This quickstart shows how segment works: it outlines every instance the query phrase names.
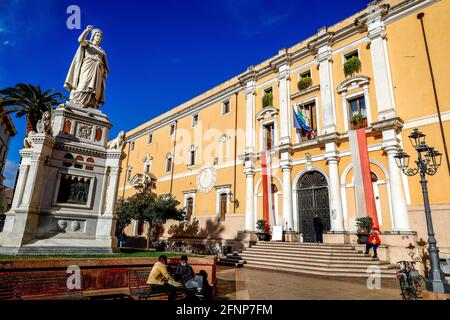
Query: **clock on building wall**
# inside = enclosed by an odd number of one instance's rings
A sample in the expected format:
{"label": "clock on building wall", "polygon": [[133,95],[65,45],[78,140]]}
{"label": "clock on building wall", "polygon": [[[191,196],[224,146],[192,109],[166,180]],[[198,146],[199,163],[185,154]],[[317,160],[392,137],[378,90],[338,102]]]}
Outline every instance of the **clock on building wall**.
{"label": "clock on building wall", "polygon": [[213,188],[216,181],[216,170],[212,167],[207,167],[202,169],[199,173],[197,177],[197,186],[200,192],[205,193],[205,194],[209,192]]}

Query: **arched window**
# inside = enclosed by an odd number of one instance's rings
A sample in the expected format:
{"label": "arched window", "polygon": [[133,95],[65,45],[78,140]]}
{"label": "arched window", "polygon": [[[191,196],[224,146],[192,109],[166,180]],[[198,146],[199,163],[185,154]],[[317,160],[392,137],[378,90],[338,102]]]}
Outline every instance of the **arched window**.
{"label": "arched window", "polygon": [[64,123],[64,124],[63,132],[66,134],[70,134],[71,130],[72,124],[70,120],[66,119]]}
{"label": "arched window", "polygon": [[227,201],[228,197],[227,193],[221,193],[219,198],[220,204],[220,220],[223,221],[225,220],[225,218],[227,211]]}
{"label": "arched window", "polygon": [[[86,165],[85,168],[86,170],[93,171],[94,169],[94,167],[90,165]],[[90,156],[87,160],[88,163],[94,164],[95,162],[95,160],[91,157]]]}
{"label": "arched window", "polygon": [[95,137],[95,141],[101,141],[102,139],[103,134],[103,130],[101,128],[97,128]]}
{"label": "arched window", "polygon": [[[84,162],[84,160],[83,156],[79,155],[78,156],[77,155],[75,159],[76,161],[77,162]],[[74,167],[78,169],[82,169],[83,167],[84,166],[78,163],[75,163]]]}
{"label": "arched window", "polygon": [[171,154],[169,152],[166,156],[166,169],[165,167],[166,172],[171,172],[172,170],[173,159]]}
{"label": "arched window", "polygon": [[378,179],[377,175],[373,172],[371,172],[371,177],[372,183],[379,181],[378,180]]}
{"label": "arched window", "polygon": [[188,152],[189,157],[188,162],[188,166],[194,166],[196,163],[196,154],[197,148],[193,145],[192,145],[189,150],[189,154]]}
{"label": "arched window", "polygon": [[127,168],[125,180],[128,182],[132,179],[131,178],[132,167],[130,166],[128,167]]}
{"label": "arched window", "polygon": [[74,158],[72,154],[68,153],[67,152],[64,156],[64,159],[67,159],[67,161],[63,161],[63,166],[66,167],[71,167],[72,165],[73,160]]}
{"label": "arched window", "polygon": [[191,197],[190,197],[186,199],[186,209],[187,217],[191,217],[193,213],[194,199]]}

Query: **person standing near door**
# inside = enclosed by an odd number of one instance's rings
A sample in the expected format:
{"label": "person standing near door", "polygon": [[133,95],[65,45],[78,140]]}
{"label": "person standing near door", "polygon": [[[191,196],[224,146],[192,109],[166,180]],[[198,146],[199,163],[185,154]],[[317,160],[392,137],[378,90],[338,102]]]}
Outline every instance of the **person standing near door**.
{"label": "person standing near door", "polygon": [[315,216],[313,220],[313,224],[315,233],[315,238],[317,243],[323,243],[323,225],[322,221],[318,215],[319,214],[315,214]]}

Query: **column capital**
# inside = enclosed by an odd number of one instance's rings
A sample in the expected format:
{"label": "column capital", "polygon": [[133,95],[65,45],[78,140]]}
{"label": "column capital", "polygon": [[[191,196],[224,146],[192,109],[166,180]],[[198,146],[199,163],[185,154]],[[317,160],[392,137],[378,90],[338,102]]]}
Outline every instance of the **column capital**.
{"label": "column capital", "polygon": [[256,173],[255,168],[251,167],[247,168],[245,168],[244,171],[245,175],[248,176],[255,176]]}
{"label": "column capital", "polygon": [[293,161],[287,160],[285,161],[280,162],[280,166],[283,172],[284,171],[291,171],[293,167],[292,162]]}
{"label": "column capital", "polygon": [[392,143],[386,144],[382,143],[382,148],[388,155],[392,154],[397,153],[397,152],[400,148],[401,147],[397,144],[390,144]]}
{"label": "column capital", "polygon": [[339,163],[340,159],[340,158],[337,153],[335,154],[325,155],[325,159],[327,164],[335,164]]}

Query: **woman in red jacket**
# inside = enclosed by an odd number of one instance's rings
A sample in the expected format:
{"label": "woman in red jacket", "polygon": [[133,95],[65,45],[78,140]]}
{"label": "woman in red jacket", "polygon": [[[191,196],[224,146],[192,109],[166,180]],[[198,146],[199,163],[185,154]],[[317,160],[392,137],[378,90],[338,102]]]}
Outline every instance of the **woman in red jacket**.
{"label": "woman in red jacket", "polygon": [[377,248],[381,243],[380,239],[376,231],[377,230],[371,229],[370,233],[369,234],[368,240],[366,244],[366,249],[365,254],[369,254],[369,251],[372,247],[374,252],[373,258],[377,258]]}

